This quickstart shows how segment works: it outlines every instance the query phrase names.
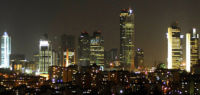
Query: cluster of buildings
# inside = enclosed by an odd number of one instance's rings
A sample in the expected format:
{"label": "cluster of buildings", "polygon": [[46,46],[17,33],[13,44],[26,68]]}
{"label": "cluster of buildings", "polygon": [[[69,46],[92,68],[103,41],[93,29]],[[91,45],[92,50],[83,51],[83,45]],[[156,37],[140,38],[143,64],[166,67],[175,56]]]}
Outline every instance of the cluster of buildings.
{"label": "cluster of buildings", "polygon": [[[5,31],[4,35],[1,38],[1,42],[0,87],[0,93],[4,93],[5,90],[17,94],[35,94],[39,93],[58,94],[78,94],[76,95],[85,94],[115,94],[119,95],[130,94],[139,94],[164,95],[169,94],[176,95],[180,94],[191,95],[196,95],[200,94],[200,81],[198,77],[200,71],[198,41],[199,35],[194,27],[190,33],[186,33],[186,63],[184,63],[183,54],[183,35],[181,35],[181,30],[176,23],[169,27],[167,35],[168,43],[168,48],[167,69],[165,68],[165,64],[158,64],[157,69],[151,70],[145,69],[144,60],[144,51],[140,48],[136,48],[135,43],[135,33],[134,14],[132,9],[122,9],[120,12],[120,49],[114,48],[105,51],[104,44],[104,40],[101,31],[95,31],[92,36],[87,31],[82,31],[76,41],[76,37],[72,35],[68,35],[64,34],[56,39],[52,39],[46,34],[39,40],[38,51],[30,61],[26,60],[25,56],[20,54],[11,54],[11,39]],[[34,90],[34,92],[29,92],[30,88]],[[78,46],[75,45],[78,41]]]}
{"label": "cluster of buildings", "polygon": [[[199,56],[199,35],[196,30],[196,28],[194,28],[190,31],[192,32],[186,33],[185,48],[186,59],[184,63],[183,54],[183,41],[184,35],[181,35],[181,28],[177,26],[179,25],[176,23],[175,23],[169,27],[168,30],[167,36],[168,42],[168,59],[167,57],[168,65],[168,69],[180,69],[185,70],[190,73],[193,66],[198,64]],[[194,72],[193,70],[192,72]]]}
{"label": "cluster of buildings", "polygon": [[[120,13],[120,49],[114,48],[109,50],[105,50],[104,45],[104,40],[101,31],[96,31],[91,35],[85,31],[81,32],[78,38],[78,47],[76,47],[76,37],[72,35],[68,35],[64,34],[57,39],[53,39],[48,36],[48,34],[44,34],[39,41],[39,50],[37,54],[35,54],[33,60],[26,60],[25,56],[20,54],[11,54],[11,42],[10,38],[6,33],[2,36],[1,55],[1,68],[8,68],[15,71],[43,76],[47,77],[48,71],[50,66],[54,66],[67,67],[71,65],[77,65],[81,68],[85,68],[91,65],[95,64],[99,66],[101,70],[121,70],[121,69],[125,70],[132,71],[136,70],[144,65],[144,55],[142,49],[136,49],[134,36],[135,32],[134,25],[134,17],[133,10],[129,9],[122,9]],[[12,59],[9,58],[12,57]]]}

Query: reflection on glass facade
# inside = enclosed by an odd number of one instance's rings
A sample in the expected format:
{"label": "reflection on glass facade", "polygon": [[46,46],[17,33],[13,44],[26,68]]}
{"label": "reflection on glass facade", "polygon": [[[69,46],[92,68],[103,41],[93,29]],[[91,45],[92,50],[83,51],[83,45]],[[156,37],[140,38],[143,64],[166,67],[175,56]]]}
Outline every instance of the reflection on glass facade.
{"label": "reflection on glass facade", "polygon": [[1,38],[1,63],[0,67],[3,68],[9,68],[10,66],[10,61],[11,47],[11,39],[8,35],[7,32],[4,32],[4,34]]}

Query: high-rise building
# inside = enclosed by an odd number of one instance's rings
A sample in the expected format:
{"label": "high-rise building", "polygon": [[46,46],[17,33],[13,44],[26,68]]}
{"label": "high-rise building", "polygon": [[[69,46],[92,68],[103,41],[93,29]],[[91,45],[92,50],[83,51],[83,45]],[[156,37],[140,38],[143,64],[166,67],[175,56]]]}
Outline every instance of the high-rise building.
{"label": "high-rise building", "polygon": [[1,38],[1,63],[0,67],[3,68],[10,68],[10,61],[11,47],[11,37],[8,36],[7,32],[4,32],[4,34]]}
{"label": "high-rise building", "polygon": [[88,33],[84,31],[85,32],[81,32],[81,34],[79,38],[79,49],[78,56],[79,62],[79,66],[89,66],[90,60],[90,37]]}
{"label": "high-rise building", "polygon": [[104,63],[104,46],[103,45],[104,41],[100,31],[97,31],[93,33],[93,37],[91,37],[90,42],[90,63],[91,65],[95,63],[103,69]]}
{"label": "high-rise building", "polygon": [[181,30],[178,26],[176,22],[175,24],[174,24],[168,28],[167,39],[168,37],[168,60],[167,58],[168,62],[168,69],[181,69],[181,63],[183,59],[182,58],[182,51],[181,38],[182,38],[180,34]]}
{"label": "high-rise building", "polygon": [[62,41],[61,46],[62,50],[61,53],[62,51],[61,55],[62,53],[61,57],[63,66],[66,67],[73,64],[76,64],[76,56],[75,41],[75,36],[71,35],[65,35],[65,34],[61,36],[61,43]]}
{"label": "high-rise building", "polygon": [[134,51],[135,46],[134,35],[134,26],[135,28],[134,21],[134,17],[133,10],[129,9],[122,9],[120,13],[120,62],[126,71],[127,70],[131,70],[131,72],[134,68],[134,54],[135,56]]}
{"label": "high-rise building", "polygon": [[198,44],[199,34],[198,35],[195,28],[193,28],[193,32],[191,33],[186,33],[186,71],[189,72],[190,72],[191,67],[196,64],[198,63],[199,55],[199,48]]}
{"label": "high-rise building", "polygon": [[144,51],[141,49],[139,48],[137,49],[135,55],[136,53],[135,58],[135,68],[140,69],[138,68],[143,68],[144,66]]}
{"label": "high-rise building", "polygon": [[39,43],[39,73],[42,74],[46,74],[48,73],[48,69],[50,65],[51,67],[54,63],[56,59],[55,58],[55,53],[52,49],[51,43],[48,39],[47,37],[42,39],[41,39]]}

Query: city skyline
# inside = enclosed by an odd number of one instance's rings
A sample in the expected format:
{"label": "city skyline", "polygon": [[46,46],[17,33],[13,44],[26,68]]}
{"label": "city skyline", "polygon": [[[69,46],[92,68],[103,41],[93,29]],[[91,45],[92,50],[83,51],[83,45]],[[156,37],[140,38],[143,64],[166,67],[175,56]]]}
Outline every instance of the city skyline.
{"label": "city skyline", "polygon": [[[198,33],[200,28],[199,22],[199,18],[200,14],[198,12],[199,7],[198,4],[199,1],[184,1],[180,2],[171,0],[172,1],[159,1],[155,2],[147,1],[146,2],[140,1],[126,1],[128,2],[119,1],[111,2],[113,1],[93,1],[89,0],[85,1],[68,1],[70,2],[59,1],[55,2],[51,1],[47,2],[43,1],[30,2],[26,2],[22,1],[16,1],[14,2],[2,1],[2,7],[5,7],[0,10],[4,15],[0,16],[1,20],[0,25],[0,34],[3,34],[5,27],[12,38],[12,49],[13,53],[23,53],[30,59],[34,52],[38,51],[38,46],[39,40],[44,33],[48,33],[52,35],[71,34],[76,36],[76,43],[81,31],[85,30],[91,34],[96,30],[101,30],[105,41],[105,49],[107,50],[113,48],[119,48],[119,17],[120,9],[125,8],[131,7],[135,15],[135,31],[136,47],[144,49],[145,55],[145,64],[149,64],[153,65],[155,61],[159,62],[160,61],[166,63],[167,61],[167,41],[165,33],[167,32],[167,27],[169,27],[173,21],[178,21],[181,29],[181,34],[188,32],[194,27],[196,27]],[[113,35],[112,39],[110,39],[110,35]],[[89,7],[93,7],[92,9]],[[50,11],[48,11],[50,7]]]}
{"label": "city skyline", "polygon": [[1,48],[0,73],[0,95],[200,95],[200,60],[199,55],[200,13],[198,9],[200,9],[200,1],[178,0],[168,0],[164,1],[158,0],[153,1],[137,0],[100,0],[36,0],[32,1],[22,0],[0,1],[0,33],[1,39],[0,43]]}

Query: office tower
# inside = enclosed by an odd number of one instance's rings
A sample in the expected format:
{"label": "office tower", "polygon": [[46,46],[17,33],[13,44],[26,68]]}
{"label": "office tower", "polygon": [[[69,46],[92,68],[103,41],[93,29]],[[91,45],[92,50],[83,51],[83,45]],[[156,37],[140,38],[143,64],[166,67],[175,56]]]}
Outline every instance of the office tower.
{"label": "office tower", "polygon": [[8,36],[7,32],[4,32],[3,36],[1,38],[1,63],[0,67],[3,68],[10,68],[10,61],[11,47],[11,37]]}
{"label": "office tower", "polygon": [[144,51],[141,49],[139,48],[137,49],[135,55],[136,53],[135,58],[135,68],[140,69],[138,68],[143,68],[144,66]]}
{"label": "office tower", "polygon": [[134,50],[135,46],[134,35],[134,17],[133,10],[129,9],[122,9],[120,13],[120,62],[122,66],[123,66],[125,70],[132,70],[130,71],[134,70]]}
{"label": "office tower", "polygon": [[99,66],[102,68],[100,69],[103,69],[104,63],[104,46],[103,45],[104,41],[100,31],[97,31],[93,33],[93,37],[91,37],[90,42],[90,63],[91,65],[95,63]]}
{"label": "office tower", "polygon": [[61,43],[62,41],[61,45],[62,51],[61,55],[62,53],[61,57],[63,66],[66,67],[73,64],[76,64],[76,57],[75,42],[75,36],[69,35],[65,35],[65,34],[61,36]]}
{"label": "office tower", "polygon": [[90,57],[90,37],[88,33],[84,31],[80,33],[82,34],[79,36],[79,47],[78,56],[79,62],[79,66],[89,66],[90,60],[89,61]]}
{"label": "office tower", "polygon": [[181,41],[181,37],[180,33],[181,31],[176,22],[175,24],[174,24],[168,28],[167,39],[168,37],[168,69],[180,69],[181,64],[182,60],[182,50]]}
{"label": "office tower", "polygon": [[197,34],[196,30],[194,27],[192,33],[186,33],[186,71],[189,72],[190,72],[191,67],[196,64],[198,63],[199,54],[199,50],[198,47],[199,49],[198,44],[199,34]]}
{"label": "office tower", "polygon": [[49,41],[47,36],[45,37],[44,38],[40,40],[39,45],[39,74],[47,74],[48,72],[48,67],[53,65],[54,63],[52,62],[55,62],[55,53],[52,49],[51,42]]}

